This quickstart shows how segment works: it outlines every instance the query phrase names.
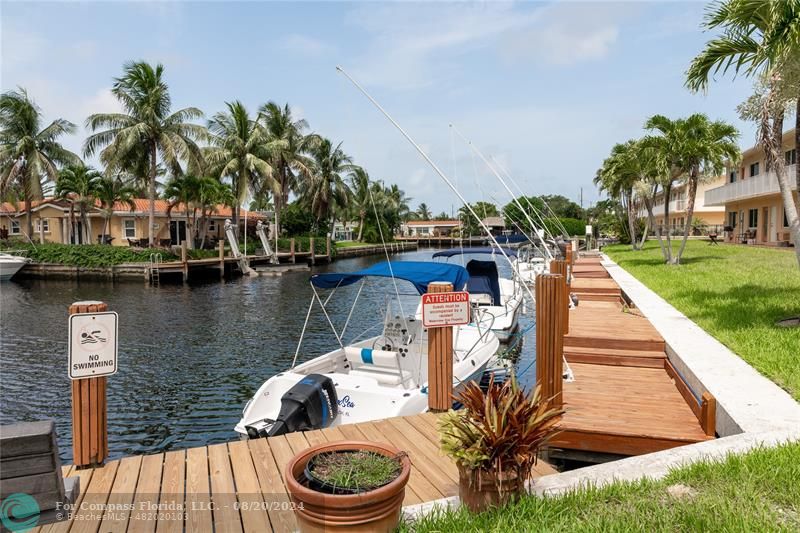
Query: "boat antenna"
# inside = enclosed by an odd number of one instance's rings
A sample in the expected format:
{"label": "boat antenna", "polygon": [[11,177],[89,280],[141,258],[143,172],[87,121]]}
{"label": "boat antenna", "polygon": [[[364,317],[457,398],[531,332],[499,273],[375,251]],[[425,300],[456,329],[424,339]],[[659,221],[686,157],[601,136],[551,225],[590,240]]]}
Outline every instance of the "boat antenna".
{"label": "boat antenna", "polygon": [[[452,124],[449,125],[455,132],[483,161],[486,165],[502,184],[511,197],[516,206],[520,209],[535,232],[538,229],[518,200],[516,196],[508,186],[505,181],[480,150],[477,149],[472,142],[465,138],[457,128]],[[552,255],[545,245],[543,249],[550,260],[554,259]]]}
{"label": "boat antenna", "polygon": [[[489,229],[450,180],[432,160],[427,154],[410,136],[368,92],[345,71],[340,65],[335,68],[350,81],[396,128],[416,150],[456,195],[469,212],[475,217],[482,228],[487,234],[492,242],[497,247],[513,269],[519,276],[519,272],[515,264],[509,257],[505,250],[502,248]],[[535,296],[531,290],[527,285],[522,284],[532,301],[535,301]]]}

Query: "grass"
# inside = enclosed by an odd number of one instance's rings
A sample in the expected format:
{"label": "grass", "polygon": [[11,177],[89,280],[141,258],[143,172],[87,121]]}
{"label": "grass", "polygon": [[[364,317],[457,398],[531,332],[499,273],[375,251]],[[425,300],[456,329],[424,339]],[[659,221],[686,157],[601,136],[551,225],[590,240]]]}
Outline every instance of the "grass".
{"label": "grass", "polygon": [[335,245],[337,249],[338,248],[350,248],[357,247],[374,246],[370,244],[357,241],[336,241]]}
{"label": "grass", "polygon": [[800,329],[777,327],[776,321],[800,314],[800,272],[793,251],[736,245],[709,246],[705,241],[689,241],[681,265],[664,265],[657,241],[649,241],[643,251],[633,252],[629,246],[615,245],[603,249],[612,259],[762,373],[800,400]]}
{"label": "grass", "polygon": [[771,449],[757,449],[741,456],[729,456],[723,463],[701,462],[674,471],[660,481],[644,480],[632,483],[616,483],[606,487],[579,490],[561,496],[543,497],[526,497],[510,506],[476,515],[463,508],[436,512],[411,523],[402,523],[399,531],[430,532],[459,531],[503,532],[510,531],[608,532],[741,531],[800,531],[800,443],[796,442]]}
{"label": "grass", "polygon": [[359,492],[370,490],[384,485],[396,478],[401,468],[400,463],[396,458],[369,451],[361,450],[357,451],[339,451],[322,453],[314,457],[314,463],[310,470],[314,477],[334,487]]}

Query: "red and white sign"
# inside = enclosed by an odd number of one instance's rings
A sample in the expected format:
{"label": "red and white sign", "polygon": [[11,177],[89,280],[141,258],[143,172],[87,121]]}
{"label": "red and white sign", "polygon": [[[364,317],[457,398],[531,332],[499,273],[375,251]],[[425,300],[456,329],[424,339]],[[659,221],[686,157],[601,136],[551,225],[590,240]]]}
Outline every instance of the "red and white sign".
{"label": "red and white sign", "polygon": [[470,323],[470,310],[469,293],[461,291],[460,292],[427,293],[422,295],[422,315],[424,327],[442,327],[463,325]]}

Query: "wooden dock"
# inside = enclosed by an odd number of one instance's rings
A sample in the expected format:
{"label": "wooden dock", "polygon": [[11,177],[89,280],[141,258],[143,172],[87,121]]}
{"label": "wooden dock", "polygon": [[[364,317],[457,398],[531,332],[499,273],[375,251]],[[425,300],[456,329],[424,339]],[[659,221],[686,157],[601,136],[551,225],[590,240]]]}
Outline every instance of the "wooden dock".
{"label": "wooden dock", "polygon": [[554,448],[592,454],[637,455],[702,441],[713,438],[713,415],[701,397],[697,398],[669,362],[665,352],[665,342],[649,321],[635,309],[625,304],[619,287],[610,277],[596,258],[576,260],[570,292],[578,295],[579,305],[570,311],[569,332],[564,338],[564,355],[575,376],[575,381],[563,384],[563,395],[566,412],[561,425],[563,431],[551,443]]}
{"label": "wooden dock", "polygon": [[[80,476],[81,493],[77,503],[78,511],[67,521],[43,526],[35,530],[50,533],[164,532],[241,532],[294,531],[296,524],[283,481],[283,469],[293,455],[319,443],[355,439],[389,443],[408,452],[413,466],[403,505],[411,505],[457,495],[459,478],[456,466],[439,452],[436,414],[426,414],[394,418],[262,439],[245,440],[150,455],[127,457],[107,462],[104,467],[81,470],[64,466],[64,476]],[[540,461],[536,468],[537,475],[556,473],[547,463]],[[114,507],[128,510],[113,511]],[[161,520],[154,520],[159,512]]]}

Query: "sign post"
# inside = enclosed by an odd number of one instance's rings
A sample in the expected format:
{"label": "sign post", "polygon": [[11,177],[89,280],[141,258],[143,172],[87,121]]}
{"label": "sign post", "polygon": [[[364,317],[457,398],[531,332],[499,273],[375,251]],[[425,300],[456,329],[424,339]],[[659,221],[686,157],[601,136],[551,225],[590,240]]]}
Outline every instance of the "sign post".
{"label": "sign post", "polygon": [[428,292],[422,296],[422,304],[423,326],[428,328],[428,406],[430,411],[446,411],[452,407],[453,361],[453,326],[469,323],[470,315],[469,295],[465,292],[453,292],[453,285],[448,282],[431,282],[428,287]]}
{"label": "sign post", "polygon": [[117,372],[117,313],[109,312],[106,303],[95,301],[74,302],[69,309],[69,364],[68,373],[72,383],[73,462],[78,467],[101,465],[108,454],[106,386],[107,376]]}

